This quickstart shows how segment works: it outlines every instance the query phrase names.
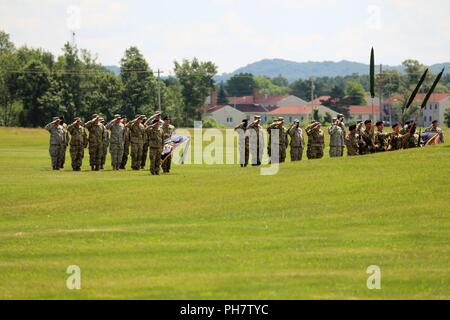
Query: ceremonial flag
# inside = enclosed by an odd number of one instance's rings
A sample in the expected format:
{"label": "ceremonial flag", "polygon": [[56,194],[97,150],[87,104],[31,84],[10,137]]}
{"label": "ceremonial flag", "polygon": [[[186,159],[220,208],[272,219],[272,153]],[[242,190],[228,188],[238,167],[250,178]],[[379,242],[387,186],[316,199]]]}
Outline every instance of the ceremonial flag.
{"label": "ceremonial flag", "polygon": [[440,135],[439,133],[431,132],[426,132],[421,135],[421,138],[425,145],[426,146],[438,145],[439,144],[441,140]]}
{"label": "ceremonial flag", "polygon": [[371,51],[370,66],[370,90],[372,99],[375,98],[375,62],[374,51],[373,47]]}
{"label": "ceremonial flag", "polygon": [[427,94],[421,106],[422,111],[426,106],[431,95],[434,91],[442,76],[445,70],[445,68],[444,67],[437,77],[434,82],[430,90]]}
{"label": "ceremonial flag", "polygon": [[420,88],[425,80],[426,76],[428,72],[428,69],[426,69],[424,73],[419,81],[419,82],[414,90],[411,95],[407,103],[404,108],[404,110],[407,110],[413,102]]}
{"label": "ceremonial flag", "polygon": [[[161,155],[161,159],[163,163],[169,156],[184,143],[189,141],[190,137],[185,136],[173,135],[171,138],[166,140],[164,146],[163,151]],[[189,147],[189,143],[186,143],[185,149],[184,149],[180,160],[181,164],[184,163],[184,159],[186,154],[187,154]]]}

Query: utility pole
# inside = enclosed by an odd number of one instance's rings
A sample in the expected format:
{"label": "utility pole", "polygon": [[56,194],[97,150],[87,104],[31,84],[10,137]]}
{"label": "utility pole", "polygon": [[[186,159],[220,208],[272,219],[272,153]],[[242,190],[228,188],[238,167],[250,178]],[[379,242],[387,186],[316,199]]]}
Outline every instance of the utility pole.
{"label": "utility pole", "polygon": [[314,120],[314,89],[315,91],[314,79],[315,78],[311,77],[311,121]]}
{"label": "utility pole", "polygon": [[383,75],[383,71],[382,64],[380,64],[379,84],[379,109],[380,121],[384,121],[383,110],[384,109],[383,102],[383,86],[384,82]]}
{"label": "utility pole", "polygon": [[157,72],[157,82],[158,98],[158,111],[161,112],[161,97],[160,84],[161,74],[165,73],[162,70],[158,69]]}

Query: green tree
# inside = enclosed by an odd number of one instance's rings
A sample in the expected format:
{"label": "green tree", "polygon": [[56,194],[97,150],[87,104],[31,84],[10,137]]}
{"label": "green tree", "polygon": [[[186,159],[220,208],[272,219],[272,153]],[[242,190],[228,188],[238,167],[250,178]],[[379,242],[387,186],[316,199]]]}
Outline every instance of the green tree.
{"label": "green tree", "polygon": [[256,83],[253,75],[249,73],[241,73],[231,77],[226,84],[226,90],[230,96],[244,96],[253,95],[253,92],[256,87]]}
{"label": "green tree", "polygon": [[173,124],[177,127],[184,126],[184,104],[182,90],[182,86],[177,82],[163,82],[161,86],[161,104],[163,113],[170,116]]}
{"label": "green tree", "polygon": [[218,104],[223,105],[225,105],[229,103],[226,92],[224,83],[222,82],[219,87],[217,100]]}
{"label": "green tree", "polygon": [[255,76],[254,79],[256,83],[256,88],[258,88],[261,94],[270,95],[285,95],[289,94],[291,88],[287,87],[281,87],[274,84],[273,83],[270,78],[261,76]]}
{"label": "green tree", "polygon": [[121,113],[132,119],[136,114],[147,114],[154,111],[156,108],[155,100],[156,92],[156,81],[153,73],[144,57],[136,47],[131,47],[125,51],[125,54],[121,61],[121,74],[120,74],[123,85],[123,101],[124,105],[121,111]]}
{"label": "green tree", "polygon": [[289,83],[287,79],[280,74],[276,77],[275,77],[271,80],[273,84],[279,87],[289,87]]}
{"label": "green tree", "polygon": [[61,92],[62,104],[65,109],[64,116],[69,119],[72,119],[77,116],[82,116],[87,110],[83,110],[82,101],[82,62],[79,57],[77,47],[69,43],[65,43],[63,50],[64,54],[58,58],[55,66],[56,70],[56,79],[58,80]]}
{"label": "green tree", "polygon": [[47,91],[51,86],[51,80],[48,68],[39,61],[32,60],[25,67],[18,80],[20,85],[20,95],[23,102],[23,112],[21,116],[21,124],[24,126],[31,126],[36,127],[46,122],[50,115],[50,111],[44,108],[45,106],[40,99],[45,95]]}
{"label": "green tree", "polygon": [[193,122],[197,120],[201,120],[201,111],[205,104],[206,99],[214,85],[213,77],[217,74],[217,67],[211,62],[200,62],[196,57],[191,61],[184,59],[181,63],[175,61],[175,73],[182,87],[182,93],[185,107],[184,111],[185,117],[185,124],[189,126],[193,125]]}
{"label": "green tree", "polygon": [[444,115],[447,127],[449,127],[450,129],[450,108],[448,109],[447,109]]}
{"label": "green tree", "polygon": [[346,94],[346,103],[349,105],[363,105],[367,104],[366,99],[365,100],[366,93],[363,87],[358,81],[354,80],[350,80],[346,82],[345,92]]}

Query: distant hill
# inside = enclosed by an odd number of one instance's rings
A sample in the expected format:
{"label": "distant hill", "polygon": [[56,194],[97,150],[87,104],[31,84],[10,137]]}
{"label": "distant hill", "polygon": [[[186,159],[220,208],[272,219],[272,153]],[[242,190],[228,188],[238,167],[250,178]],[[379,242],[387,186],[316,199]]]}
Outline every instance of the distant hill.
{"label": "distant hill", "polygon": [[[226,73],[216,77],[216,82],[225,81],[235,74],[244,73],[251,73],[254,75],[258,75],[271,77],[275,77],[281,74],[283,76],[292,82],[298,79],[308,79],[312,77],[327,77],[343,76],[355,74],[368,74],[369,70],[369,65],[367,64],[343,60],[338,62],[327,61],[321,62],[297,62],[280,59],[266,59],[248,65],[226,75]],[[441,71],[444,66],[450,66],[450,62],[437,64],[430,67],[435,74]],[[403,71],[403,66],[384,66],[385,70],[394,70]]]}
{"label": "distant hill", "polygon": [[120,67],[116,66],[104,66],[105,69],[112,72],[116,75],[120,75]]}

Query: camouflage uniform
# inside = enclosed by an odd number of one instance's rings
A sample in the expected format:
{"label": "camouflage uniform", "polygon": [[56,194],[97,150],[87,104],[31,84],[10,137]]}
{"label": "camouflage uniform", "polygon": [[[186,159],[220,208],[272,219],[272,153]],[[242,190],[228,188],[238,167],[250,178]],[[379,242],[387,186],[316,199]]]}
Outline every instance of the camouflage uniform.
{"label": "camouflage uniform", "polygon": [[[147,134],[147,130],[149,126],[145,123],[143,125],[145,130],[144,133],[144,140],[141,163],[140,164],[141,169],[145,169],[147,158],[149,150],[148,139]],[[145,121],[145,118],[144,119]]]}
{"label": "camouflage uniform", "polygon": [[100,123],[95,124],[94,120],[90,120],[92,121],[87,122],[85,126],[89,133],[89,145],[90,165],[92,169],[96,171],[100,170],[103,152],[104,133],[105,129],[104,125]]}
{"label": "camouflage uniform", "polygon": [[387,151],[389,144],[390,133],[386,133],[381,131],[376,131],[375,134],[374,140],[375,146],[375,152],[382,152]]}
{"label": "camouflage uniform", "polygon": [[249,137],[249,149],[252,156],[252,165],[255,166],[261,165],[263,156],[264,149],[264,137],[262,127],[259,123],[254,122],[249,125],[248,129]]}
{"label": "camouflage uniform", "polygon": [[62,125],[65,136],[65,143],[63,144],[62,151],[62,155],[60,168],[63,169],[65,164],[66,153],[67,147],[69,144],[70,138],[67,124],[63,123]]}
{"label": "camouflage uniform", "polygon": [[45,128],[50,134],[50,144],[49,151],[51,159],[52,167],[54,170],[58,170],[61,168],[62,158],[63,147],[66,143],[65,138],[66,138],[65,133],[62,126],[54,123],[50,123],[45,126]]}
{"label": "camouflage uniform", "polygon": [[70,153],[72,161],[72,167],[74,171],[80,171],[82,166],[82,161],[84,157],[84,150],[88,144],[88,138],[85,130],[83,126],[74,124],[72,124],[68,127],[68,131],[71,135],[70,144]]}
{"label": "camouflage uniform", "polygon": [[333,124],[328,130],[330,137],[330,152],[329,150],[330,157],[343,157],[344,151],[345,140],[344,137],[344,131],[341,125],[335,124]]}
{"label": "camouflage uniform", "polygon": [[294,124],[288,131],[288,133],[291,138],[290,145],[290,149],[291,161],[301,161],[302,159],[304,147],[305,141],[304,143],[304,138],[302,129]]}
{"label": "camouflage uniform", "polygon": [[164,142],[163,136],[164,136],[163,130],[160,128],[156,128],[153,126],[149,126],[146,130],[149,148],[150,150],[150,170],[152,175],[159,175],[160,168],[161,164],[161,155],[163,150]]}
{"label": "camouflage uniform", "polygon": [[[175,128],[173,125],[169,124],[164,124],[162,125],[163,137],[163,142],[171,138],[175,132]],[[171,169],[172,158],[172,154],[168,155],[170,156],[167,156],[162,164],[162,168],[164,173],[169,173]]]}
{"label": "camouflage uniform", "polygon": [[110,150],[112,166],[113,170],[119,170],[123,157],[124,150],[125,134],[125,126],[121,123],[116,123],[116,120],[112,120],[106,127],[110,132]]}
{"label": "camouflage uniform", "polygon": [[102,124],[104,128],[103,142],[101,160],[101,168],[103,171],[106,161],[107,153],[110,143],[110,134],[109,130],[107,130],[105,125],[103,124]]}
{"label": "camouflage uniform", "polygon": [[359,155],[361,141],[358,133],[356,132],[350,132],[347,136],[345,140],[347,151],[348,156],[355,156]]}
{"label": "camouflage uniform", "polygon": [[317,128],[312,128],[314,127],[310,126],[306,129],[306,132],[308,136],[308,140],[307,155],[308,159],[319,159],[323,158],[324,152],[323,153],[324,147],[324,134],[322,130]]}
{"label": "camouflage uniform", "polygon": [[[286,158],[287,140],[287,132],[285,127],[280,122],[276,122],[269,126],[267,130],[269,134],[268,151],[269,156],[272,157],[271,150],[272,140],[271,138],[273,133],[278,135],[278,139],[279,159],[279,163],[284,163]],[[273,132],[272,131],[272,130],[278,130]]]}
{"label": "camouflage uniform", "polygon": [[248,129],[248,124],[244,122],[243,121],[240,125],[235,128],[235,131],[237,131],[239,135],[239,145],[240,159],[240,163],[241,167],[247,167],[249,162],[249,137],[247,129]]}
{"label": "camouflage uniform", "polygon": [[131,141],[130,130],[126,125],[124,128],[124,148],[123,155],[120,167],[120,169],[125,169],[128,161],[128,157],[130,153],[130,145]]}
{"label": "camouflage uniform", "polygon": [[374,130],[361,129],[363,128],[361,126],[359,129],[359,134],[360,138],[364,141],[364,143],[361,147],[360,152],[361,155],[363,155],[375,152],[375,135]]}
{"label": "camouflage uniform", "polygon": [[398,133],[393,132],[391,135],[390,143],[389,147],[389,151],[393,151],[403,149],[405,144],[410,137],[410,135],[409,133],[405,134]]}
{"label": "camouflage uniform", "polygon": [[139,125],[135,120],[127,124],[127,126],[130,130],[131,153],[132,163],[132,170],[139,170],[141,165],[143,149],[145,134],[145,128],[143,124],[139,123]]}

